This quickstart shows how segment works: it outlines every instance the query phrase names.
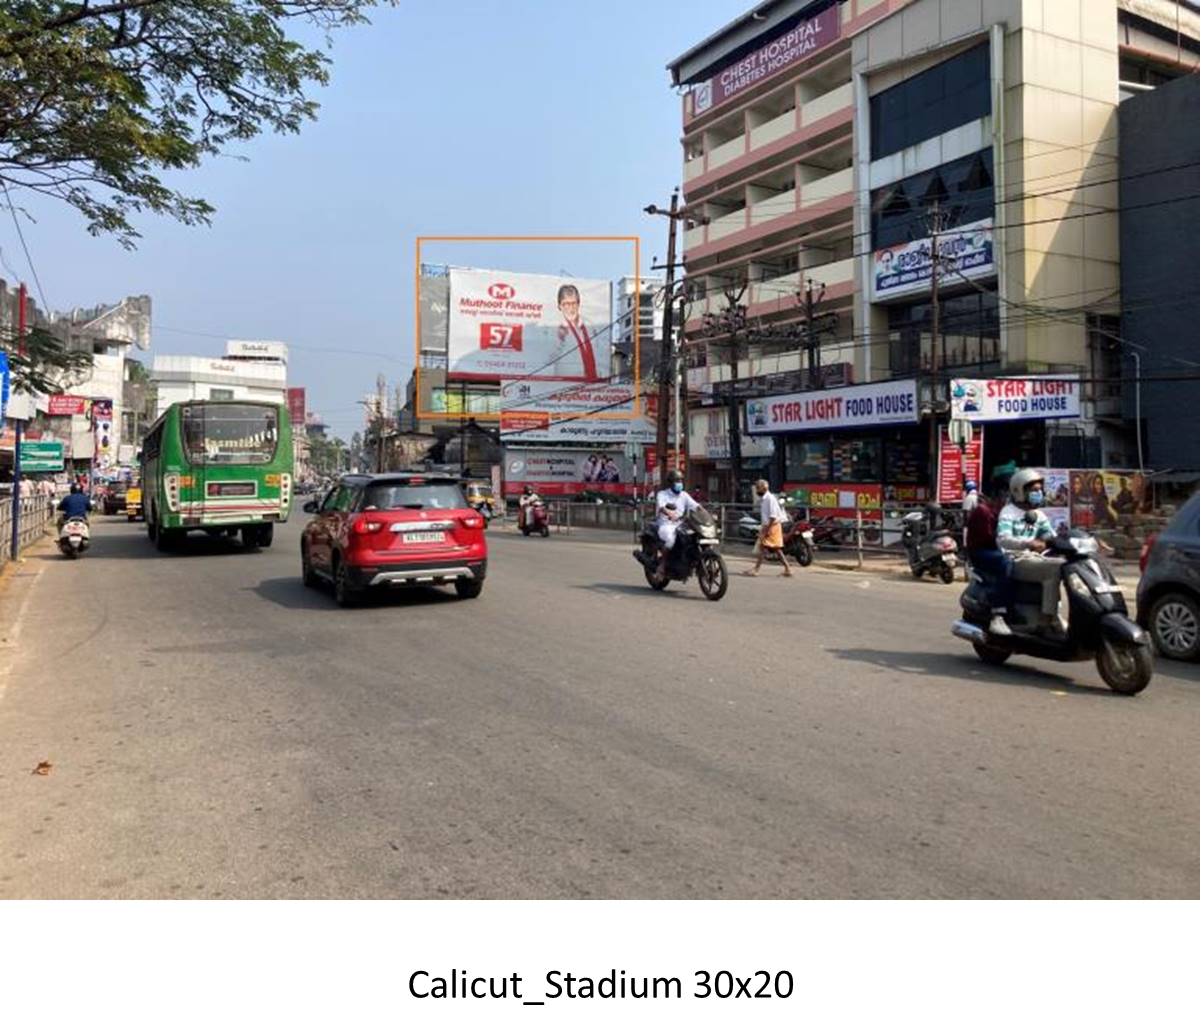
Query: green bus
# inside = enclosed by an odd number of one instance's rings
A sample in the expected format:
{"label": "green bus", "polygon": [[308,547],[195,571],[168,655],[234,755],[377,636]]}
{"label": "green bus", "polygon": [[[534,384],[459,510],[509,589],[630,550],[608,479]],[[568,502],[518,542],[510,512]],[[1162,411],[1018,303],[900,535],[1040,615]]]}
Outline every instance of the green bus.
{"label": "green bus", "polygon": [[293,448],[288,410],[283,404],[197,400],[171,404],[144,437],[141,453],[143,509],[148,535],[161,551],[171,550],[190,530],[200,530],[212,535],[239,535],[247,548],[267,547],[272,543],[274,524],[287,520],[292,496]]}

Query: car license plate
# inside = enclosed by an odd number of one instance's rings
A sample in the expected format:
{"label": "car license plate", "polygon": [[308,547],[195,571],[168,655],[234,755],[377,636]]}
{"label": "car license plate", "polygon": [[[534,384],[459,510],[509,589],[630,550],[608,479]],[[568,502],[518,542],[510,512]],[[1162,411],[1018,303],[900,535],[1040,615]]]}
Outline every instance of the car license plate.
{"label": "car license plate", "polygon": [[404,533],[402,537],[402,541],[407,544],[414,543],[439,543],[444,541],[444,532],[412,532]]}

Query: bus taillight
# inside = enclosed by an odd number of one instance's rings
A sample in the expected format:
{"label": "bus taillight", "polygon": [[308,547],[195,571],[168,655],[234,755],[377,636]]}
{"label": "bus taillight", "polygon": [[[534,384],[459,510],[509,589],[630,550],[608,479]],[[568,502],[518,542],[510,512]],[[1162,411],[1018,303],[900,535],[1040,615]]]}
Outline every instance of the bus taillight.
{"label": "bus taillight", "polygon": [[292,476],[287,473],[280,474],[280,506],[282,511],[286,512],[290,504],[290,500],[292,484]]}
{"label": "bus taillight", "polygon": [[164,487],[166,496],[167,508],[172,512],[178,512],[180,508],[180,477],[176,474],[169,474],[164,479]]}

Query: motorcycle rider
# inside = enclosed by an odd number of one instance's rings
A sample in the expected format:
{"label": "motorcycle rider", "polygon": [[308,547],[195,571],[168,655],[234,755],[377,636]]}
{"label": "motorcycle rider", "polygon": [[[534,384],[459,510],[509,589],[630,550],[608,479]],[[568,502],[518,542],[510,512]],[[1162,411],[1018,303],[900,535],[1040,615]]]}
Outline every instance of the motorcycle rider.
{"label": "motorcycle rider", "polygon": [[532,519],[532,507],[541,502],[540,497],[532,485],[526,484],[519,499],[519,529],[525,527]]}
{"label": "motorcycle rider", "polygon": [[1037,583],[1041,588],[1041,624],[1049,628],[1057,625],[1061,559],[1041,556],[1055,535],[1049,520],[1041,509],[1045,498],[1043,474],[1032,468],[1020,468],[1010,478],[1010,501],[1002,508],[997,524],[997,541],[1002,549],[1014,555],[1012,563],[1012,577],[1015,581]]}
{"label": "motorcycle rider", "polygon": [[66,521],[73,519],[80,519],[87,520],[87,514],[94,508],[91,499],[83,490],[80,484],[77,482],[72,484],[70,492],[59,503],[57,508],[62,514],[58,521],[58,528],[61,529]]}
{"label": "motorcycle rider", "polygon": [[667,576],[668,559],[676,544],[679,522],[689,513],[699,508],[699,504],[684,489],[683,475],[678,471],[674,470],[668,472],[667,485],[656,494],[656,526],[661,545],[660,556],[656,577],[661,580]]}

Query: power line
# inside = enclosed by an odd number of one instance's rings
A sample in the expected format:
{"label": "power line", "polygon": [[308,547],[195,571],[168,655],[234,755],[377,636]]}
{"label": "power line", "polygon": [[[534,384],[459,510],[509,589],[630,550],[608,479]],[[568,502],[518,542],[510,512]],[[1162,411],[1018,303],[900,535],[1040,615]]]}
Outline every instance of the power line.
{"label": "power line", "polygon": [[27,244],[14,207],[12,203],[8,185],[6,180],[0,177],[0,184],[3,188],[10,214],[37,289],[39,298],[42,304],[44,312],[49,314],[50,310],[41,282]]}

